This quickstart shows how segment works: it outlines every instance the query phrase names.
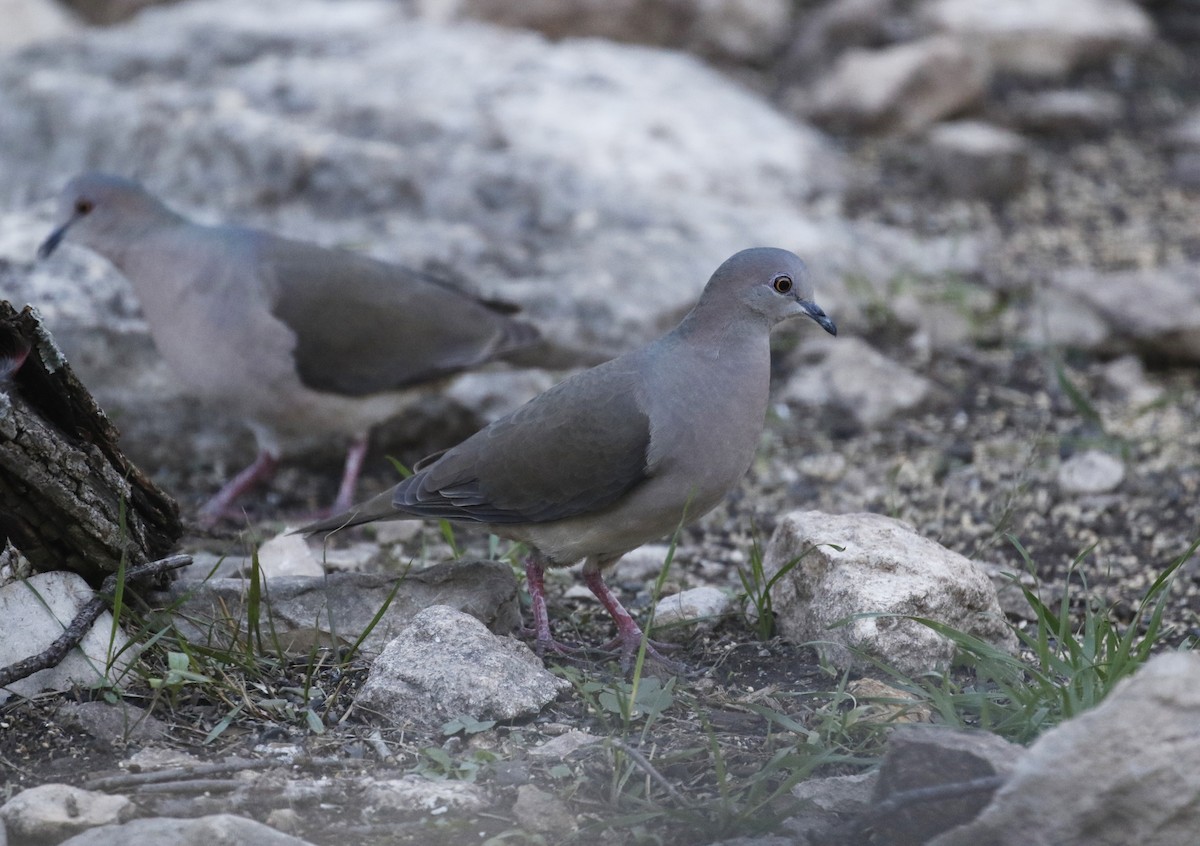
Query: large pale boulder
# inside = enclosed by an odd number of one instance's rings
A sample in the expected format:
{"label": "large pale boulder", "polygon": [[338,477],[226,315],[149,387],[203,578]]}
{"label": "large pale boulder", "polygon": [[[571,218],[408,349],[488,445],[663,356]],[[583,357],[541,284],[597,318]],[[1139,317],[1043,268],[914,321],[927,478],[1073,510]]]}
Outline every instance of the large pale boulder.
{"label": "large pale boulder", "polygon": [[1161,654],[1112,692],[1101,705],[1043,734],[1016,763],[1009,779],[975,821],[932,840],[931,846],[1120,846],[1131,843],[1149,846],[1184,846],[1195,843],[1200,826],[1200,685],[1200,655],[1182,652]]}

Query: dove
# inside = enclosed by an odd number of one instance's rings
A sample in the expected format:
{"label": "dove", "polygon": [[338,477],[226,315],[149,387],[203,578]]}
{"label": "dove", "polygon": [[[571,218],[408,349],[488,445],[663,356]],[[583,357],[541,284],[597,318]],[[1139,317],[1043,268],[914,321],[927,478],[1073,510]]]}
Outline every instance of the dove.
{"label": "dove", "polygon": [[44,260],[67,238],[107,258],[132,284],[157,348],[189,395],[219,406],[246,421],[258,442],[257,460],[222,487],[201,510],[201,522],[209,524],[231,514],[235,498],[272,473],[282,456],[317,441],[344,438],[349,441],[344,473],[332,511],[344,510],[352,503],[371,427],[400,413],[414,398],[410,389],[538,344],[540,332],[492,305],[419,272],[359,255],[232,225],[210,226],[194,223],[169,208],[134,181],[101,173],[87,173],[71,180],[60,197],[60,222],[38,250]]}
{"label": "dove", "polygon": [[[423,458],[409,478],[365,503],[297,530],[311,536],[377,520],[424,518],[479,525],[488,532],[527,545],[525,567],[538,652],[569,650],[551,635],[544,586],[544,570],[584,561],[582,579],[616,623],[616,638],[605,647],[618,649],[625,667],[644,637],[641,629],[602,578],[626,552],[670,534],[711,510],[737,485],[751,463],[764,426],[770,379],[769,332],[781,321],[806,315],[834,336],[837,326],[813,300],[813,289],[805,263],[793,253],[774,247],[739,251],[716,269],[695,306],[672,331],[650,344],[570,377],[448,450]],[[652,643],[649,652],[663,661]]]}

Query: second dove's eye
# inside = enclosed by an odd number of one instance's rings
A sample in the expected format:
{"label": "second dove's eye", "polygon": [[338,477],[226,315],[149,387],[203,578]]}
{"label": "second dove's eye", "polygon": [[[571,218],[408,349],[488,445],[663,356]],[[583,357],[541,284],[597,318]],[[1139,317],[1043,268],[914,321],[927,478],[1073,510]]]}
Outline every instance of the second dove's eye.
{"label": "second dove's eye", "polygon": [[94,207],[92,201],[84,199],[76,200],[75,207],[76,214],[84,215],[90,213]]}
{"label": "second dove's eye", "polygon": [[793,281],[789,276],[783,275],[779,275],[773,281],[773,289],[779,293],[784,294],[789,293],[793,286]]}

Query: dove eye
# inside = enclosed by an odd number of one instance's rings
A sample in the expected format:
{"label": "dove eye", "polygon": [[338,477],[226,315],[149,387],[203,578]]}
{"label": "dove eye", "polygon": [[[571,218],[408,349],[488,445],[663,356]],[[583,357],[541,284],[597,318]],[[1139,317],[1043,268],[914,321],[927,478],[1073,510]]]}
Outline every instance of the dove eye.
{"label": "dove eye", "polygon": [[793,281],[788,275],[780,275],[775,278],[772,284],[775,291],[781,294],[788,294],[792,289],[793,285]]}
{"label": "dove eye", "polygon": [[75,204],[75,212],[80,215],[88,215],[94,208],[94,204],[92,201],[85,199],[78,199]]}

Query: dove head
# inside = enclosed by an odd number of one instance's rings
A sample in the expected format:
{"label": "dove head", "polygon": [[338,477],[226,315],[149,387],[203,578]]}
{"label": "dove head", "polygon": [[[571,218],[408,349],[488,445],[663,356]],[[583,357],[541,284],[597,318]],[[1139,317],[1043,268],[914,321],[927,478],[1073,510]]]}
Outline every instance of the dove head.
{"label": "dove head", "polygon": [[813,300],[813,289],[806,264],[792,252],[776,248],[751,248],[737,253],[724,262],[711,277],[696,309],[740,310],[745,314],[765,319],[770,326],[794,317],[809,316],[833,336],[837,334],[836,325]]}
{"label": "dove head", "polygon": [[40,246],[38,252],[40,258],[47,258],[70,232],[72,239],[104,255],[111,255],[125,246],[128,242],[156,226],[180,219],[137,183],[121,177],[99,173],[87,173],[72,179],[63,190],[59,200],[60,224]]}

